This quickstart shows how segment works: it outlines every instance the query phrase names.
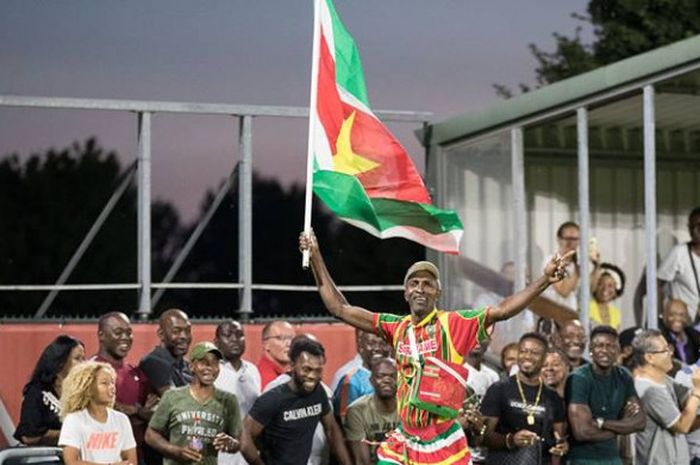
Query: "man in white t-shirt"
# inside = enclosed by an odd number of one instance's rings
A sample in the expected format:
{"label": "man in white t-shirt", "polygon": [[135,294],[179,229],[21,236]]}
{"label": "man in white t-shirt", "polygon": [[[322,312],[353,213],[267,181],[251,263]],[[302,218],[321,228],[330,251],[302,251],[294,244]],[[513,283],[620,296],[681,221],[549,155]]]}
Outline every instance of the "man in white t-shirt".
{"label": "man in white t-shirt", "polygon": [[659,288],[659,309],[663,308],[664,296],[682,300],[686,303],[691,321],[695,321],[700,302],[699,290],[700,284],[700,206],[691,211],[688,220],[688,229],[690,236],[690,242],[675,245],[657,270],[657,276]]}
{"label": "man in white t-shirt", "polygon": [[481,399],[485,394],[489,387],[500,379],[499,374],[494,370],[483,363],[484,355],[488,348],[488,342],[485,342],[473,348],[466,358],[464,365],[468,370],[467,384],[473,389],[475,394]]}
{"label": "man in white t-shirt", "polygon": [[[220,372],[214,383],[216,388],[229,392],[235,395],[238,401],[241,414],[241,422],[261,393],[261,378],[257,368],[253,363],[242,359],[245,349],[245,334],[242,326],[239,322],[231,320],[222,323],[217,326],[215,336],[215,344],[222,353],[223,358],[220,362]],[[240,452],[233,454],[219,452],[218,465],[243,465],[247,463]]]}

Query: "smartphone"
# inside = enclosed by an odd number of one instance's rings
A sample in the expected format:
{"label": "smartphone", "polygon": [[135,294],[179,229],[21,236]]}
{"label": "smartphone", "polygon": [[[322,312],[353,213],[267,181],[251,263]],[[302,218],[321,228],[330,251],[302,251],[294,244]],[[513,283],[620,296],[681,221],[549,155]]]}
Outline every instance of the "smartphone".
{"label": "smartphone", "polygon": [[589,255],[593,256],[597,256],[599,251],[598,250],[598,243],[597,238],[593,237],[591,237],[589,241]]}

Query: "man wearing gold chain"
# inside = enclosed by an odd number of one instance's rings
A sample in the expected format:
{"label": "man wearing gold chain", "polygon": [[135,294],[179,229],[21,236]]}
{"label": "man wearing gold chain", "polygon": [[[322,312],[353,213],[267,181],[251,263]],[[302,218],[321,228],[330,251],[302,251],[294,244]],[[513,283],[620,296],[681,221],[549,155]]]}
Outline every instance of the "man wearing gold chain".
{"label": "man wearing gold chain", "polygon": [[310,263],[323,303],[331,314],[356,328],[377,334],[393,345],[398,366],[397,405],[400,420],[398,428],[377,448],[378,464],[445,465],[471,465],[472,460],[461,424],[441,407],[437,409],[427,401],[417,402],[413,394],[420,385],[418,373],[424,369],[428,358],[447,368],[450,378],[442,379],[442,392],[433,398],[442,401],[442,393],[451,394],[445,387],[451,378],[457,383],[460,376],[453,366],[464,364],[464,357],[480,342],[486,339],[493,324],[511,318],[527,307],[534,298],[553,283],[558,282],[566,276],[566,268],[572,261],[573,251],[563,256],[555,256],[547,263],[542,276],[523,289],[494,306],[483,309],[447,311],[436,308],[442,292],[438,267],[429,262],[417,262],[407,270],[404,280],[404,297],[410,309],[410,315],[403,316],[389,313],[377,313],[350,304],[336,286],[326,266],[314,234],[301,233],[299,240],[300,251],[309,251]]}
{"label": "man wearing gold chain", "polygon": [[501,465],[518,464],[529,465],[550,464],[552,456],[560,457],[567,453],[568,447],[565,437],[565,410],[562,400],[555,391],[544,384],[540,376],[548,346],[547,340],[540,333],[526,333],[520,339],[518,347],[518,373],[491,386],[482,401],[481,410],[485,418],[486,428],[484,440],[489,451],[485,464],[490,465]]}

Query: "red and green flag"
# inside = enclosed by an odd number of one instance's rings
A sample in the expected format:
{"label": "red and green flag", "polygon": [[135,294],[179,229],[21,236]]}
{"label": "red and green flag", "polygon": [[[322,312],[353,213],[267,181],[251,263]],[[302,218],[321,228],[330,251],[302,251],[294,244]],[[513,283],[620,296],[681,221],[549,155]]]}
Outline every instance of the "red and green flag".
{"label": "red and green flag", "polygon": [[432,205],[430,196],[415,166],[404,148],[372,112],[367,95],[360,56],[354,41],[341,22],[331,0],[316,0],[316,17],[315,26],[309,134],[310,172],[312,167],[313,192],[341,219],[380,238],[403,237],[440,251],[458,253],[463,227],[455,211],[441,210]]}

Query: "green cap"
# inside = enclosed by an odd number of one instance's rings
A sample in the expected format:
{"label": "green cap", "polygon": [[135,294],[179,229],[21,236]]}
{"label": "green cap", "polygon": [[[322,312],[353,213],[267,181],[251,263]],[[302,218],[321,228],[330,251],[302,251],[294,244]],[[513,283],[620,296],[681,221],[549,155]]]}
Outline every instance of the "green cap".
{"label": "green cap", "polygon": [[413,264],[407,271],[404,278],[404,287],[411,276],[416,273],[420,271],[424,271],[428,272],[434,276],[437,281],[439,289],[441,287],[440,282],[440,276],[438,268],[432,263],[428,261],[420,261]]}
{"label": "green cap", "polygon": [[216,345],[209,341],[203,341],[198,343],[191,349],[190,354],[190,361],[194,361],[202,359],[209,353],[214,354],[220,359],[224,358],[221,352],[216,346]]}

